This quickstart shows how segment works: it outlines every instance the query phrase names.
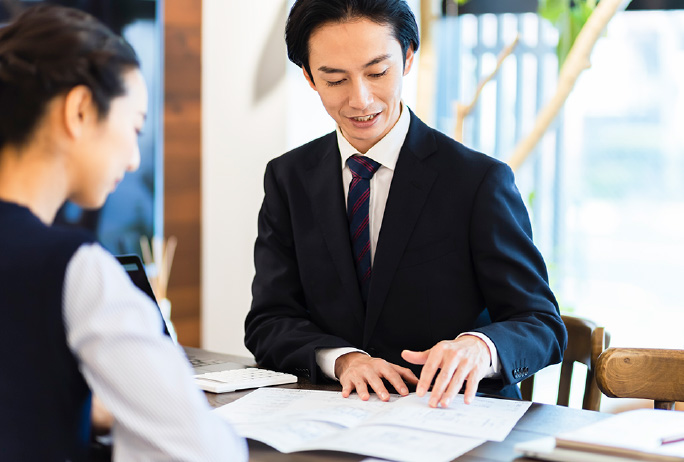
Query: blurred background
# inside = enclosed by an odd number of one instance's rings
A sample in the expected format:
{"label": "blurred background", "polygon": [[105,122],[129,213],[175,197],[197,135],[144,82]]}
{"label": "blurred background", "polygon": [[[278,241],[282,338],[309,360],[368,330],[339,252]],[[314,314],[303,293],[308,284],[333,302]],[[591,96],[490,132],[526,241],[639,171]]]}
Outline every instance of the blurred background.
{"label": "blurred background", "polygon": [[[59,216],[64,222],[92,227],[112,253],[140,253],[139,236],[178,236],[178,249],[168,289],[180,343],[236,354],[248,354],[243,345],[243,323],[250,304],[257,215],[263,195],[262,180],[267,161],[335,128],[298,68],[287,61],[283,36],[285,21],[293,0],[240,1],[236,0],[77,0],[56,2],[89,10],[125,36],[139,53],[151,95],[149,117],[141,140],[142,162],[140,170],[128,176],[99,212],[84,212],[68,204]],[[684,348],[684,303],[679,293],[684,272],[684,20],[684,1],[633,0],[611,20],[592,51],[590,68],[582,72],[565,105],[529,158],[516,171],[517,183],[531,215],[535,239],[547,262],[552,286],[564,314],[587,317],[612,332],[611,346]],[[421,23],[422,42],[413,71],[405,78],[403,99],[424,121],[451,136],[456,134],[455,103],[469,104],[483,78],[492,72],[503,49],[519,39],[464,121],[462,143],[507,162],[519,141],[531,130],[537,114],[557,90],[559,68],[567,52],[566,35],[590,14],[594,1],[481,0],[407,0]],[[1,0],[0,24],[20,7],[35,2]],[[542,395],[547,387],[536,385],[535,400],[552,402],[556,398]]]}

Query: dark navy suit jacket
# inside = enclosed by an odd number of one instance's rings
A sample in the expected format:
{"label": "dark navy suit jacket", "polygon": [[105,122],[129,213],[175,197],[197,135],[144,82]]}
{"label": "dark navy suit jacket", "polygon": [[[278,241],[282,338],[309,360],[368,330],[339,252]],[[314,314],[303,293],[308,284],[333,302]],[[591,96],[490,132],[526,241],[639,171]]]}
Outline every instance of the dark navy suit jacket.
{"label": "dark navy suit jacket", "polygon": [[[420,367],[406,363],[400,356],[402,349],[424,350],[466,331],[481,331],[494,342],[501,360],[501,381],[483,381],[479,390],[506,396],[520,396],[516,383],[544,367],[561,361],[568,337],[554,297],[548,285],[545,263],[533,243],[528,215],[508,165],[473,151],[425,125],[412,112],[409,131],[398,158],[375,253],[367,306],[363,305],[353,263],[341,175],[341,160],[335,133],[331,133],[270,161],[265,172],[265,195],[258,222],[252,307],[246,319],[246,344],[260,365],[309,377],[314,382],[324,377],[314,359],[318,348],[355,347],[393,363],[412,368],[419,375]],[[478,327],[478,320],[487,310],[492,323]]]}

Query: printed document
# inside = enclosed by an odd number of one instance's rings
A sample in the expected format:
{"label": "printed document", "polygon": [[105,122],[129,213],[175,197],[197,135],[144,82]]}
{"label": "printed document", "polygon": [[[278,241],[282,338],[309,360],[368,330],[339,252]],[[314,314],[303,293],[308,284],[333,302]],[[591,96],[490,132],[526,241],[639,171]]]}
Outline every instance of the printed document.
{"label": "printed document", "polygon": [[666,462],[684,462],[684,413],[654,409],[638,409],[617,414],[576,430],[537,440],[523,442],[516,444],[515,449],[527,456],[547,460],[567,462],[659,461]]}
{"label": "printed document", "polygon": [[406,397],[392,396],[389,402],[382,402],[374,395],[364,403],[356,394],[344,399],[339,392],[273,388],[261,388],[238,400],[214,411],[230,422],[240,435],[265,443],[284,453],[309,450],[331,450],[355,453],[404,462],[423,461],[449,461],[489,440],[501,442],[532,403],[527,402],[478,397],[468,406],[463,401],[463,395],[457,395],[449,408],[429,408],[427,396],[421,398],[413,393]]}

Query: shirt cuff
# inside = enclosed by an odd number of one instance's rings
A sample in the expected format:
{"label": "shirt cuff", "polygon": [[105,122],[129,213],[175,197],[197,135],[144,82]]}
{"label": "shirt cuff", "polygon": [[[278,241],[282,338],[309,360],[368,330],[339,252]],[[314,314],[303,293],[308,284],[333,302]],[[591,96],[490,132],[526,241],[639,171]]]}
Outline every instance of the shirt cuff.
{"label": "shirt cuff", "polygon": [[495,346],[491,340],[486,335],[479,332],[465,332],[457,336],[457,338],[466,335],[470,335],[475,336],[479,338],[484,341],[488,348],[490,353],[491,359],[491,364],[488,369],[484,378],[489,378],[498,377],[500,374],[500,362],[497,350]]}
{"label": "shirt cuff", "polygon": [[334,380],[338,380],[335,374],[335,361],[342,355],[353,352],[360,352],[365,354],[369,354],[359,349],[349,347],[342,348],[325,348],[317,349],[315,353],[316,357],[316,363],[327,377]]}

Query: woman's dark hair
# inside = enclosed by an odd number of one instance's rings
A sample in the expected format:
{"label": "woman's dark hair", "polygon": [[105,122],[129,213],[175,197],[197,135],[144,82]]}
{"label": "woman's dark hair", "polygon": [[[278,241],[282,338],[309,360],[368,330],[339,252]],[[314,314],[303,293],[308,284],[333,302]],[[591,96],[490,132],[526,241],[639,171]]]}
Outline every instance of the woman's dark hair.
{"label": "woman's dark hair", "polygon": [[297,0],[290,11],[286,26],[285,35],[289,58],[292,62],[305,69],[309,76],[313,79],[309,65],[309,38],[316,29],[326,23],[333,22],[341,22],[365,18],[382,25],[389,25],[392,29],[395,37],[401,46],[405,65],[407,51],[411,46],[414,52],[419,48],[419,33],[415,17],[405,0]]}
{"label": "woman's dark hair", "polygon": [[137,55],[130,45],[89,14],[78,10],[54,5],[40,4],[26,10],[5,27],[0,28],[0,149],[8,144],[21,145],[28,141],[44,112],[47,103],[55,97],[79,85],[86,85],[90,90],[100,118],[107,117],[112,99],[125,93],[123,74],[130,69],[141,67]]}

